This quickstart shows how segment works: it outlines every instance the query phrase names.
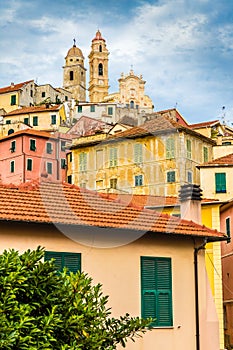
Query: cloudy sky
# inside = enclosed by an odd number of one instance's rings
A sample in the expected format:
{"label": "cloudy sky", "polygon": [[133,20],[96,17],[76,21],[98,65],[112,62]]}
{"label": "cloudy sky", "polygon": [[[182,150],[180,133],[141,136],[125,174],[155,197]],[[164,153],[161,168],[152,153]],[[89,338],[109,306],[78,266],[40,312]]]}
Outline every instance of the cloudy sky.
{"label": "cloudy sky", "polygon": [[223,120],[230,125],[233,121],[233,0],[227,0],[119,0],[33,0],[0,0],[0,87],[7,86],[12,82],[17,83],[33,79],[39,84],[49,83],[55,87],[62,86],[64,58],[68,50],[73,44],[73,38],[76,38],[76,44],[82,51],[85,57],[85,65],[88,69],[88,55],[90,51],[91,42],[98,28],[106,40],[109,51],[109,74],[110,92],[118,91],[118,82],[121,72],[128,73],[132,65],[136,75],[142,74],[146,82],[146,93],[152,98],[156,111],[176,107],[189,123],[218,119]]}

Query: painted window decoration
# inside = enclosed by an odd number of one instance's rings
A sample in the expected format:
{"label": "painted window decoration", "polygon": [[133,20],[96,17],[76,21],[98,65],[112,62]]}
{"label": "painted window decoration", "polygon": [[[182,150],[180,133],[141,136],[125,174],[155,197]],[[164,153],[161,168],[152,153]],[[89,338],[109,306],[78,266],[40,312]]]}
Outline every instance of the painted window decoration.
{"label": "painted window decoration", "polygon": [[137,164],[139,164],[143,162],[143,149],[142,144],[138,143],[137,142],[134,146],[134,162]]}
{"label": "painted window decoration", "polygon": [[186,140],[186,146],[187,158],[190,159],[192,158],[192,153],[191,144],[191,140],[187,139],[189,140]]}
{"label": "painted window decoration", "polygon": [[141,175],[136,175],[135,178],[135,184],[136,188],[138,186],[143,186],[143,175],[139,174]]}
{"label": "painted window decoration", "polygon": [[166,140],[166,159],[170,159],[175,158],[175,142],[174,138],[171,138],[171,137]]}
{"label": "painted window decoration", "polygon": [[215,173],[215,189],[216,193],[226,193],[226,173]]}
{"label": "painted window decoration", "polygon": [[110,167],[114,167],[117,166],[117,149],[116,147],[112,147],[111,149],[110,147],[109,154],[109,163]]}
{"label": "painted window decoration", "polygon": [[175,175],[175,171],[168,171],[167,174],[167,182],[170,183],[174,183],[176,180]]}
{"label": "painted window decoration", "polygon": [[54,263],[56,268],[58,271],[62,271],[65,267],[71,272],[76,273],[77,271],[81,271],[81,254],[79,253],[59,252],[45,251],[44,260],[47,261],[53,259],[54,259]]}
{"label": "painted window decoration", "polygon": [[203,147],[203,159],[204,163],[208,162],[208,148],[207,147]]}
{"label": "painted window decoration", "polygon": [[229,243],[231,239],[231,229],[230,225],[231,227],[230,218],[229,216],[227,219],[226,217],[226,233],[228,238],[227,239],[227,243]]}
{"label": "painted window decoration", "polygon": [[151,318],[154,320],[151,325],[155,327],[164,327],[173,326],[172,296],[172,280],[171,259],[163,257],[146,257],[142,256],[141,259],[141,308],[142,318]]}
{"label": "painted window decoration", "polygon": [[81,171],[82,172],[87,170],[87,153],[83,152],[82,151],[79,155],[79,171]]}

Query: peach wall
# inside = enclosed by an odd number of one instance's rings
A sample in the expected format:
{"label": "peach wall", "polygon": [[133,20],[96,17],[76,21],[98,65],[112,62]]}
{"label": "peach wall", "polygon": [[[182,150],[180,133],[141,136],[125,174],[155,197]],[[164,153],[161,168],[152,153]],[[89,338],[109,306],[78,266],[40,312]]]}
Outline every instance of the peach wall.
{"label": "peach wall", "polygon": [[[180,238],[169,236],[162,236],[158,234],[147,234],[131,243],[117,246],[116,242],[109,248],[103,248],[103,240],[98,240],[95,234],[96,228],[84,228],[66,232],[64,227],[56,228],[50,225],[14,224],[7,224],[1,223],[1,250],[12,248],[23,251],[29,248],[33,249],[40,245],[47,250],[73,252],[81,252],[82,269],[93,277],[94,282],[103,284],[103,293],[109,296],[109,304],[112,308],[113,316],[117,317],[128,312],[133,316],[140,316],[140,256],[168,257],[172,258],[173,306],[173,312],[174,326],[166,328],[157,328],[147,333],[135,343],[129,342],[126,350],[150,350],[155,349],[178,350],[195,350],[195,312],[193,246],[193,240],[189,238]],[[205,269],[204,252],[200,252],[198,260],[201,274],[199,279],[200,291],[200,313],[202,321],[201,336],[203,345],[200,350],[219,350],[218,340],[214,339],[214,344],[210,344],[214,337],[209,336],[208,331],[207,308],[207,294]],[[112,231],[100,230],[99,233],[106,237],[110,237]],[[82,241],[89,236],[89,246],[77,242]],[[127,231],[119,231],[118,235],[122,233],[122,239],[127,235]],[[66,233],[77,241],[71,240],[61,232]],[[113,243],[110,238],[109,247]]]}

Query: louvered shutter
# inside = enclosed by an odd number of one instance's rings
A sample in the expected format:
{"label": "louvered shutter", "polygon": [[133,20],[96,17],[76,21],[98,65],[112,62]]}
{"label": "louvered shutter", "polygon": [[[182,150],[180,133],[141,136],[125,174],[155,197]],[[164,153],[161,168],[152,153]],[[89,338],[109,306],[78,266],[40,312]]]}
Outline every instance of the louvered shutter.
{"label": "louvered shutter", "polygon": [[81,271],[81,255],[80,253],[76,253],[56,252],[50,252],[46,251],[45,254],[45,258],[44,256],[45,261],[53,259],[55,259],[55,266],[58,271],[62,271],[64,267],[69,268],[67,269],[71,272],[74,272]]}
{"label": "louvered shutter", "polygon": [[150,325],[155,326],[172,326],[172,293],[171,289],[172,285],[171,278],[171,259],[166,258],[141,257],[141,296],[142,314],[142,318],[152,318],[156,320]]}

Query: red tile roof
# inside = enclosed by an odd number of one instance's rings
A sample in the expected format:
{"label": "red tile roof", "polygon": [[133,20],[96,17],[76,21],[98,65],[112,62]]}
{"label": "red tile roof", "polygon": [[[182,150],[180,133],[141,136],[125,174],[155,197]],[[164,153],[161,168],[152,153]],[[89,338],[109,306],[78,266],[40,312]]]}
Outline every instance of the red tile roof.
{"label": "red tile roof", "polygon": [[56,139],[59,137],[55,134],[54,134],[44,131],[37,130],[35,129],[31,129],[30,128],[26,129],[20,130],[4,137],[0,138],[0,142],[2,142],[8,139],[9,139],[22,136],[23,135],[27,135],[36,137],[51,138]]}
{"label": "red tile roof", "polygon": [[60,109],[60,105],[57,105],[46,107],[46,105],[40,105],[42,106],[37,106],[23,107],[12,111],[8,113],[3,117],[5,117],[29,113],[39,113],[47,111],[45,112],[57,111]]}
{"label": "red tile roof", "polygon": [[220,166],[232,166],[233,164],[233,154],[229,154],[219,158],[217,158],[213,160],[198,166],[199,167],[203,167]]}
{"label": "red tile roof", "polygon": [[212,121],[201,122],[199,123],[191,124],[188,126],[192,129],[207,127],[209,126],[210,127],[216,124],[219,124],[220,123],[219,120],[214,120]]}
{"label": "red tile roof", "polygon": [[113,201],[103,197],[92,191],[81,189],[76,186],[67,184],[49,183],[28,183],[17,186],[12,185],[8,186],[0,185],[0,220],[39,223],[47,223],[88,226],[135,230],[139,231],[190,236],[206,237],[212,240],[219,240],[225,238],[224,234],[189,221],[179,219],[165,214],[161,214],[151,210],[133,206],[129,203],[117,200]]}
{"label": "red tile roof", "polygon": [[25,85],[29,83],[33,82],[33,80],[28,80],[30,81],[21,82],[23,83],[13,84],[13,83],[9,86],[1,88],[0,89],[0,94],[6,93],[14,91],[18,91],[19,90]]}

